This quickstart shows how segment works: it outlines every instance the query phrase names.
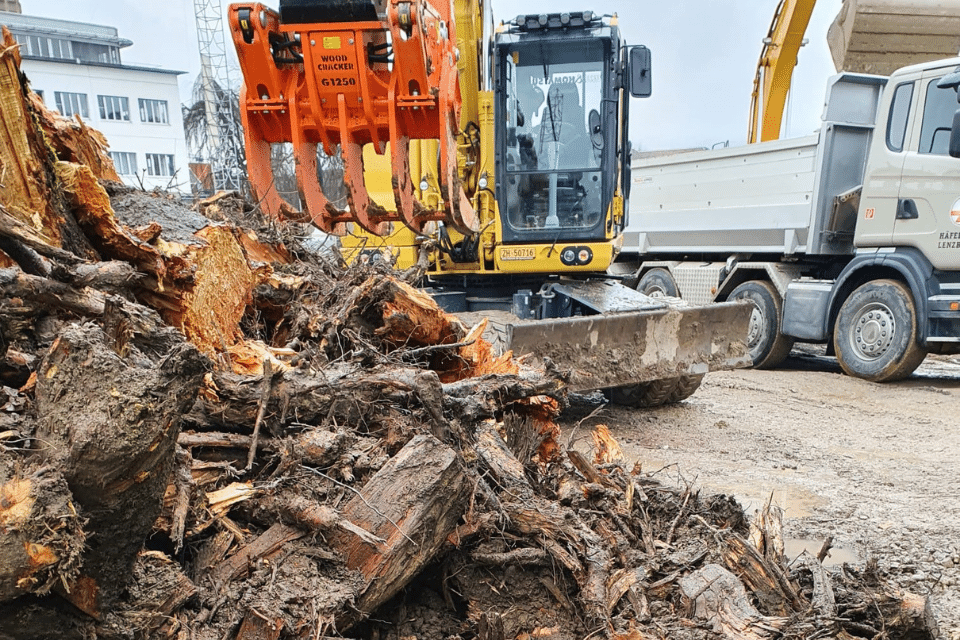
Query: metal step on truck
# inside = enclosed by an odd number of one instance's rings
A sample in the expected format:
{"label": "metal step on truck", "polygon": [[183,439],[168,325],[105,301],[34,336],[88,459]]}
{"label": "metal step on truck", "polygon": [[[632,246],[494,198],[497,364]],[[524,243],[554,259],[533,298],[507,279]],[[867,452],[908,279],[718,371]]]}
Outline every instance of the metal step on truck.
{"label": "metal step on truck", "polygon": [[638,290],[651,295],[678,296],[694,304],[745,299],[754,304],[749,335],[750,354],[755,367],[772,368],[785,360],[795,341],[827,344],[846,373],[872,381],[893,381],[910,375],[928,353],[960,353],[960,161],[949,153],[960,153],[957,83],[960,58],[905,67],[888,77],[843,73],[829,81],[821,127],[815,135],[733,148],[640,158],[633,162],[629,217],[617,271],[634,274]]}

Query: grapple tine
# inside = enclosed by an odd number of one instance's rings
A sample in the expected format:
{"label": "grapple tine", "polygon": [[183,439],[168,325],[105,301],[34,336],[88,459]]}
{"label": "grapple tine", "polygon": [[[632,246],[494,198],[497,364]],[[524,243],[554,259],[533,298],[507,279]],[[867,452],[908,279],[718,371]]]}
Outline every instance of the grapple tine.
{"label": "grapple tine", "polygon": [[347,226],[344,220],[349,214],[336,209],[323,192],[317,176],[317,144],[302,143],[295,146],[295,171],[301,200],[305,203],[313,224],[326,233],[342,236],[347,234]]}
{"label": "grapple tine", "polygon": [[347,142],[341,144],[342,153],[344,164],[344,180],[347,191],[347,198],[354,221],[367,231],[375,235],[385,236],[390,234],[392,226],[389,222],[384,220],[384,215],[377,216],[377,211],[386,213],[382,208],[371,200],[364,182],[362,148],[357,142]]}
{"label": "grapple tine", "polygon": [[392,78],[388,98],[390,104],[395,106],[389,110],[389,123],[390,145],[392,176],[392,185],[397,209],[407,227],[418,233],[422,231],[424,221],[416,219],[415,210],[418,204],[414,195],[414,187],[410,172],[409,149],[410,137],[399,132],[398,115],[396,107],[396,87],[398,75]]}
{"label": "grapple tine", "polygon": [[[295,172],[301,203],[305,204],[311,222],[322,231],[339,236],[346,235],[347,231],[346,222],[350,220],[348,213],[335,208],[323,192],[317,176],[317,144],[308,142],[304,139],[302,130],[298,127],[291,127],[291,139],[295,164]],[[299,107],[296,100],[289,100],[290,119],[297,122],[300,118]],[[288,91],[288,95],[296,94]]]}
{"label": "grapple tine", "polygon": [[245,142],[245,150],[247,162],[247,170],[252,196],[264,213],[278,219],[290,208],[282,199],[276,189],[271,166],[271,143],[259,139],[255,140],[248,136]]}
{"label": "grapple tine", "polygon": [[440,109],[443,115],[440,136],[440,187],[444,201],[448,208],[448,222],[460,232],[467,234],[479,232],[479,219],[475,209],[463,190],[458,171],[457,119],[459,106],[451,102],[451,97],[458,94],[454,60],[444,65],[441,74]]}

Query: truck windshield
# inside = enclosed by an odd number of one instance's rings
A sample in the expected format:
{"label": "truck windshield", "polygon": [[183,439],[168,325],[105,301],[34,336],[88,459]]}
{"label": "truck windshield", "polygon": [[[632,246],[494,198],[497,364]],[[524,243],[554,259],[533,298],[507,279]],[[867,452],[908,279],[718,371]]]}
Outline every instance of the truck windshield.
{"label": "truck windshield", "polygon": [[591,136],[602,132],[590,130],[591,121],[598,130],[603,96],[603,46],[595,40],[570,40],[561,45],[534,43],[518,45],[504,57],[504,114],[506,121],[505,157],[507,221],[514,229],[577,228],[593,227],[601,220],[602,175],[600,169],[603,143],[595,144],[603,136]]}

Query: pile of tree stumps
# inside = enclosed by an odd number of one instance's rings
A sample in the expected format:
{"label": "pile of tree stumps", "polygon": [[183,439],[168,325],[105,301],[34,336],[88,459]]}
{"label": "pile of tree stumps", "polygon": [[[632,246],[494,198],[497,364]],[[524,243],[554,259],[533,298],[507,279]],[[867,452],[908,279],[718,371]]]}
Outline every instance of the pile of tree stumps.
{"label": "pile of tree stumps", "polygon": [[221,194],[189,208],[170,195],[136,191],[117,183],[100,135],[44,109],[19,73],[17,48],[7,33],[0,59],[0,163],[5,169],[0,191],[0,600],[0,639],[142,638],[252,640],[351,638],[432,640],[728,638],[935,638],[936,630],[926,599],[897,591],[874,566],[827,571],[816,557],[784,558],[778,511],[769,509],[750,521],[733,499],[665,485],[617,462],[617,445],[598,428],[594,458],[564,447],[555,420],[567,403],[562,372],[534,371],[509,354],[497,355],[482,338],[484,324],[467,328],[384,264],[344,264],[337,254],[308,252],[296,241],[296,227],[270,224],[238,196]]}

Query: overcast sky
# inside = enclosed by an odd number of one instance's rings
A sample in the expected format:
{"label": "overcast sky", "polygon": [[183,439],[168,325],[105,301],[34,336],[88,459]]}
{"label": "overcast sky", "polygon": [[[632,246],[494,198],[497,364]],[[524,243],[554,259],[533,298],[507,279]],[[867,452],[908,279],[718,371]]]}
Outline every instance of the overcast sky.
{"label": "overcast sky", "polygon": [[[678,0],[674,2],[648,2],[609,0],[492,0],[496,20],[510,20],[520,13],[560,12],[590,9],[598,13],[617,13],[624,36],[630,44],[645,44],[653,51],[654,96],[633,102],[631,138],[636,148],[651,150],[713,145],[728,141],[735,146],[745,141],[752,84],[763,38],[767,32],[778,0]],[[199,69],[194,0],[167,0],[163,2],[134,0],[20,0],[24,14],[66,19],[117,27],[120,36],[135,43],[121,52],[123,62],[186,71],[180,81],[182,101],[186,101]],[[818,128],[827,78],[835,73],[826,44],[826,30],[840,8],[841,0],[819,0],[806,35],[810,42],[801,50],[788,109],[786,137],[806,135]],[[233,46],[226,34],[227,47]]]}

